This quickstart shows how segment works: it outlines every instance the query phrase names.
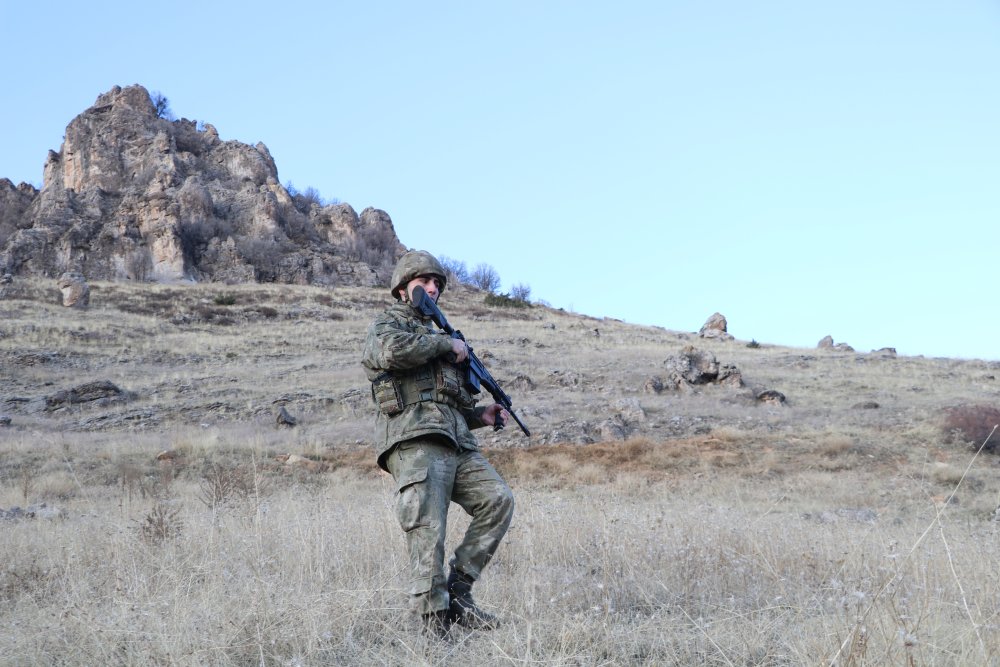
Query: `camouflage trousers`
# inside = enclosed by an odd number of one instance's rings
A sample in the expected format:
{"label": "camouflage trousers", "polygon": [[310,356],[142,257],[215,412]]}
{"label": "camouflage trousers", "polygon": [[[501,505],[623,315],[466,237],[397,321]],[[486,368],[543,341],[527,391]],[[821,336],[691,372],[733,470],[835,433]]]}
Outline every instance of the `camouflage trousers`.
{"label": "camouflage trousers", "polygon": [[449,605],[444,560],[447,519],[450,502],[456,502],[472,519],[461,543],[455,551],[449,565],[475,580],[492,557],[510,524],[514,505],[512,491],[487,460],[478,451],[460,450],[451,445],[428,439],[415,439],[398,444],[386,458],[386,464],[397,483],[396,514],[404,533],[410,564],[409,591],[412,609],[420,615],[447,609]]}

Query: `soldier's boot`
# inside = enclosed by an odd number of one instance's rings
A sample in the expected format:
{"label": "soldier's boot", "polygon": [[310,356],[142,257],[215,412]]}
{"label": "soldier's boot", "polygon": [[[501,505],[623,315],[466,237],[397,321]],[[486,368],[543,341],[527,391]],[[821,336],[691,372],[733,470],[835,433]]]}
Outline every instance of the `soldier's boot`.
{"label": "soldier's boot", "polygon": [[474,580],[453,568],[450,573],[447,583],[448,590],[450,597],[449,622],[458,624],[470,629],[479,630],[492,630],[499,626],[499,621],[498,617],[479,608],[475,603],[472,597],[471,590]]}
{"label": "soldier's boot", "polygon": [[441,639],[448,639],[451,625],[450,610],[442,610],[421,615],[421,629],[424,634],[429,637]]}

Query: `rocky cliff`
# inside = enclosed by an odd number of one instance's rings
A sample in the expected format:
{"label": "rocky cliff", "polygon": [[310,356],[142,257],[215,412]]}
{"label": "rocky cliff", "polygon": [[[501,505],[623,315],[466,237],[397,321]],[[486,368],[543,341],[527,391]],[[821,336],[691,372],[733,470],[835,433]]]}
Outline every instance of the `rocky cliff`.
{"label": "rocky cliff", "polygon": [[124,88],[116,87],[98,97],[94,105],[69,122],[60,152],[50,151],[45,164],[42,190],[0,178],[0,274],[56,276],[71,270],[97,280],[252,282],[370,286],[386,282],[393,262],[404,250],[385,211],[367,207],[359,216],[349,204],[323,205],[314,198],[290,192],[279,183],[276,164],[263,142],[253,147],[236,141],[222,141],[213,125],[160,118],[146,88],[135,85]]}

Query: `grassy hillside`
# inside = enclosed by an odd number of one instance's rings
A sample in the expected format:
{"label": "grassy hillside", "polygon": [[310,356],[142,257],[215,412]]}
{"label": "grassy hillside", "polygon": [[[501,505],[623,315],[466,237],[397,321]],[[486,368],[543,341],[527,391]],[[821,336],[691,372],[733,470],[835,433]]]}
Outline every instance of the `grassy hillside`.
{"label": "grassy hillside", "polygon": [[[448,645],[429,643],[407,627],[402,539],[392,514],[392,484],[374,466],[370,444],[372,406],[358,360],[367,323],[390,302],[384,290],[295,286],[147,285],[96,283],[88,310],[63,309],[52,283],[17,280],[0,299],[0,429],[0,532],[0,664],[710,664],[714,665],[883,664],[1000,664],[999,456],[977,450],[1000,396],[1000,364],[710,341],[696,335],[547,309],[490,307],[472,290],[449,291],[440,305],[505,387],[532,433],[480,431],[482,445],[515,490],[518,504],[512,530],[477,590],[481,603],[508,621],[496,632],[462,634]],[[745,387],[707,385],[657,392],[649,388],[688,345],[740,370]],[[782,393],[784,404],[756,400],[763,389]],[[454,542],[466,521],[456,510],[451,527]],[[71,389],[104,387],[97,401]],[[275,423],[281,408],[297,422],[291,427]]]}

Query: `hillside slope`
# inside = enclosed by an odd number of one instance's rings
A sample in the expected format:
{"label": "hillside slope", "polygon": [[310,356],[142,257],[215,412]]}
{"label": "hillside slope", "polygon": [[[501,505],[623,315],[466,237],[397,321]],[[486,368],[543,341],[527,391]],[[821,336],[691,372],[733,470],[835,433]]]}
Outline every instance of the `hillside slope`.
{"label": "hillside slope", "polygon": [[[415,635],[405,613],[406,559],[393,511],[394,484],[374,466],[371,442],[372,406],[358,360],[367,323],[390,301],[385,289],[278,285],[167,285],[95,282],[88,309],[65,308],[52,281],[18,278],[0,288],[0,615],[0,662],[12,664],[446,664],[457,659],[469,664],[637,665],[995,664],[1000,655],[999,458],[948,436],[941,428],[947,407],[1000,403],[997,363],[748,345],[548,309],[487,307],[480,291],[450,289],[440,304],[508,391],[532,433],[479,431],[488,456],[510,483],[518,503],[511,529],[477,590],[477,600],[505,619],[494,633],[465,632],[444,644]],[[725,382],[675,382],[678,375],[703,380],[713,357]],[[448,528],[452,544],[468,519],[456,510]]]}

